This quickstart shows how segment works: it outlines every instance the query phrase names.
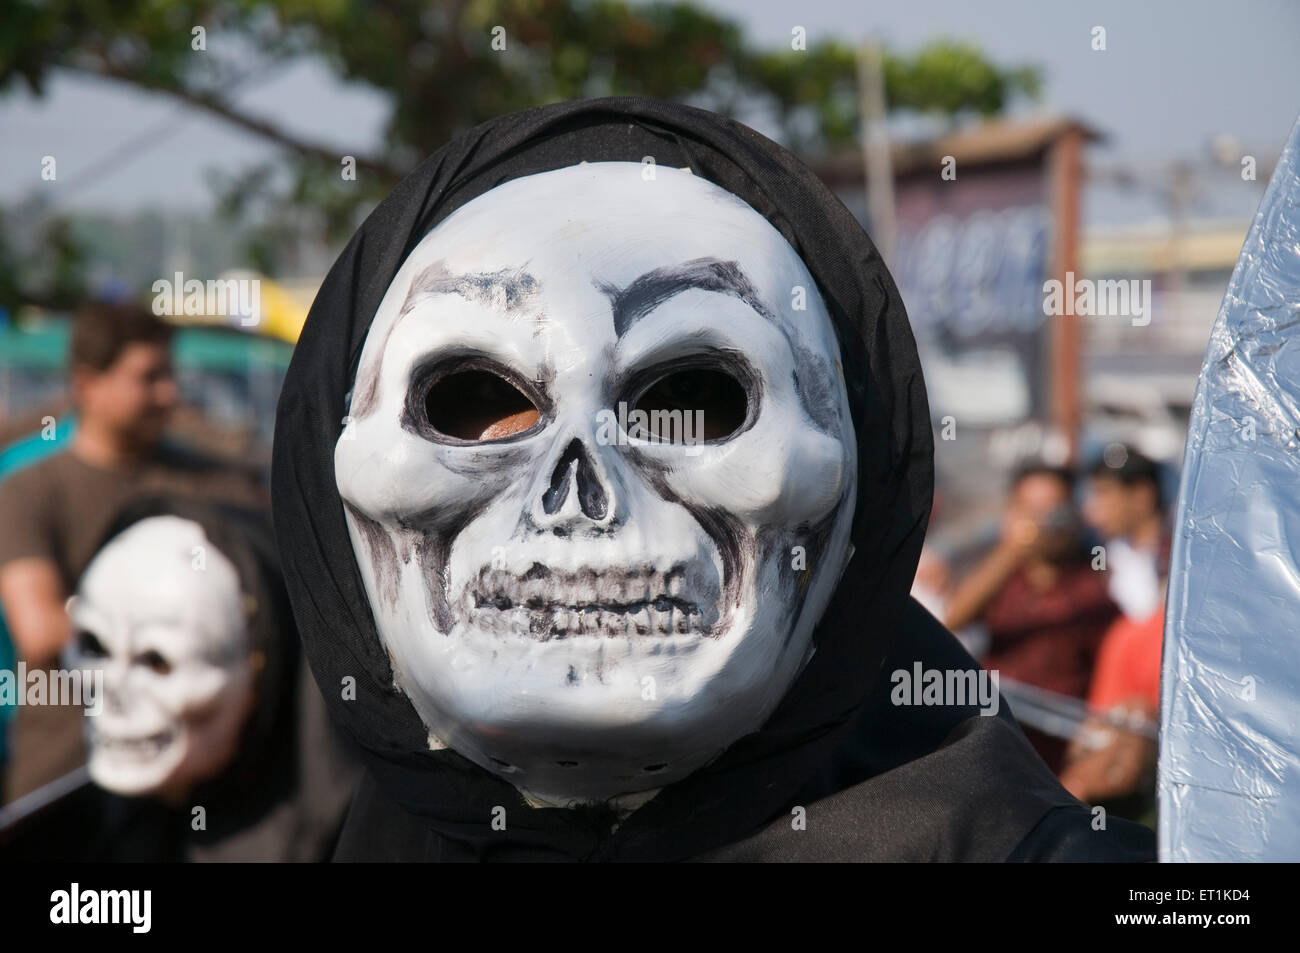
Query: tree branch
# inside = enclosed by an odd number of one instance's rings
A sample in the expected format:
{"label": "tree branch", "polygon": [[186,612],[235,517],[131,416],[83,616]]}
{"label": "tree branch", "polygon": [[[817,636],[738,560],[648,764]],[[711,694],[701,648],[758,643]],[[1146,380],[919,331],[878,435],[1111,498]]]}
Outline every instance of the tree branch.
{"label": "tree branch", "polygon": [[[165,94],[210,113],[236,126],[265,138],[303,157],[335,165],[339,164],[343,154],[336,150],[292,136],[271,122],[241,113],[217,97],[145,81],[126,72],[119,72],[102,64],[86,65],[65,65],[65,68],[101,78],[113,80],[141,89]],[[405,171],[377,158],[359,155],[355,155],[357,170],[368,172],[394,184],[405,176]]]}

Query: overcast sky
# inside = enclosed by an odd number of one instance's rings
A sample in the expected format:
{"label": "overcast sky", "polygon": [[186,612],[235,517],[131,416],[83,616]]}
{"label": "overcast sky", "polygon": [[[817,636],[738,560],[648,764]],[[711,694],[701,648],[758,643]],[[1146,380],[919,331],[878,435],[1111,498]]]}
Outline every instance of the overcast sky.
{"label": "overcast sky", "polygon": [[[1226,134],[1236,137],[1245,151],[1267,156],[1280,149],[1300,109],[1300,4],[1292,0],[1105,0],[1068,4],[1026,0],[908,0],[883,4],[834,0],[703,0],[702,5],[733,16],[762,46],[788,45],[793,25],[805,26],[809,39],[876,36],[898,50],[911,50],[941,35],[969,39],[1001,63],[1033,63],[1042,69],[1046,83],[1042,110],[1074,114],[1108,134],[1107,146],[1090,152],[1092,161],[1155,164],[1174,158],[1203,158],[1211,136]],[[0,101],[0,201],[8,203],[40,187],[41,156],[57,157],[60,206],[71,209],[196,208],[210,204],[207,169],[232,171],[276,153],[265,141],[168,100],[108,83],[64,75],[52,82],[43,100],[17,92]],[[292,65],[244,94],[241,106],[342,152],[373,152],[386,115],[383,98],[364,88],[341,86],[319,66]],[[1248,214],[1258,195],[1226,175],[1222,187],[1213,186],[1204,213]],[[1118,205],[1094,202],[1088,205],[1090,218],[1146,218],[1158,214],[1158,205],[1136,201]],[[1107,51],[1091,50],[1091,29],[1106,28]]]}

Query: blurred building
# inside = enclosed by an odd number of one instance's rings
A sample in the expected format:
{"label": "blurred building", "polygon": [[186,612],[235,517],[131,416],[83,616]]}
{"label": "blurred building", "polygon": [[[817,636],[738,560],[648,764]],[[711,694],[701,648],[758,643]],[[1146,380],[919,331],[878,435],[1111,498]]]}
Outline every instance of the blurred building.
{"label": "blurred building", "polygon": [[[924,141],[894,144],[891,151],[897,241],[889,264],[907,308],[924,363],[936,436],[936,476],[942,509],[968,529],[981,525],[1001,497],[1006,470],[1030,455],[1065,461],[1079,429],[1079,332],[1043,315],[1044,280],[1077,262],[1082,148],[1102,138],[1098,131],[1070,117],[1047,117],[1029,121],[990,121]],[[836,155],[816,164],[817,170],[870,229],[861,154]]]}
{"label": "blurred building", "polygon": [[[1055,116],[1026,121],[995,120],[924,141],[892,145],[897,243],[890,264],[921,348],[935,429],[940,534],[979,536],[998,507],[1008,470],[1025,457],[1087,461],[1111,441],[1130,442],[1174,467],[1181,459],[1187,417],[1205,345],[1249,222],[1196,220],[1084,230],[1078,210],[1087,179],[1083,148],[1102,139],[1101,132],[1074,118]],[[1150,281],[1151,299],[1140,323],[1121,316],[1046,316],[1044,282],[1068,270],[1080,279]],[[824,158],[813,166],[870,230],[862,153],[850,152]]]}
{"label": "blurred building", "polygon": [[1133,443],[1151,457],[1176,463],[1181,461],[1188,415],[1210,332],[1250,224],[1249,220],[1191,220],[1177,229],[1164,222],[1086,230],[1081,255],[1082,272],[1094,279],[1135,279],[1152,281],[1150,325],[1140,326],[1121,320],[1089,319],[1085,322],[1084,369],[1086,418],[1085,449],[1095,451],[1114,439]]}

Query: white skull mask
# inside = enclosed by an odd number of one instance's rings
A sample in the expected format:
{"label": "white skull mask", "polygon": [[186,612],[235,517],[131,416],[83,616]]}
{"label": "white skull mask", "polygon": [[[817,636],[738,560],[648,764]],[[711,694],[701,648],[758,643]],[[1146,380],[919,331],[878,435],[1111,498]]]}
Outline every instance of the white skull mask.
{"label": "white skull mask", "polygon": [[[618,162],[581,165],[516,179],[477,197],[444,220],[415,247],[386,292],[365,341],[346,425],[335,449],[335,475],[373,615],[396,678],[429,730],[431,747],[447,746],[513,784],[535,803],[570,804],[659,788],[703,766],[770,716],[809,656],[813,631],[847,562],[855,490],[856,448],[834,329],[807,267],[778,231],[735,195],[686,172]],[[637,410],[701,410],[703,433],[693,413],[637,420]]]}
{"label": "white skull mask", "polygon": [[83,576],[70,615],[78,634],[71,654],[77,667],[103,670],[103,707],[99,714],[86,716],[91,749],[89,768],[93,780],[102,787],[129,796],[182,792],[218,774],[232,759],[253,700],[253,678],[241,585],[234,565],[208,541],[199,524],[173,516],[155,516],[134,523],[99,552]]}

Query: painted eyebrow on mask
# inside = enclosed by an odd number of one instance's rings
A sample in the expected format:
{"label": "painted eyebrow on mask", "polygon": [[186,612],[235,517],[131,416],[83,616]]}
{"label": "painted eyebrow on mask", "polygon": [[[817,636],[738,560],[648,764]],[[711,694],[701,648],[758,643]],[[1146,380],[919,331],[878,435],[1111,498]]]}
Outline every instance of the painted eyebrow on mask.
{"label": "painted eyebrow on mask", "polygon": [[621,289],[613,284],[597,281],[596,286],[610,299],[616,336],[621,337],[637,322],[672,297],[687,290],[694,289],[729,294],[742,300],[757,312],[770,320],[774,320],[774,314],[762,301],[752,283],[736,262],[704,257],[653,270],[642,275]]}
{"label": "painted eyebrow on mask", "polygon": [[[773,311],[764,304],[753,285],[736,262],[705,257],[657,269],[640,276],[624,288],[597,281],[596,286],[610,298],[616,335],[620,338],[636,323],[673,296],[692,288],[731,295],[740,299],[765,318],[780,325]],[[834,434],[838,423],[837,397],[833,385],[837,372],[814,352],[787,335],[795,365],[793,385],[799,399],[816,427],[823,432]]]}
{"label": "painted eyebrow on mask", "polygon": [[540,292],[541,284],[537,278],[522,268],[506,268],[491,272],[457,274],[450,271],[441,258],[419,272],[412,281],[397,317],[389,326],[379,347],[372,353],[370,361],[358,370],[355,380],[356,391],[347,414],[358,420],[368,417],[376,407],[379,370],[389,339],[396,328],[416,306],[428,297],[451,293],[491,308],[501,307],[505,314],[517,312],[532,302]]}
{"label": "painted eyebrow on mask", "polygon": [[451,293],[490,307],[501,306],[505,312],[517,311],[533,300],[540,290],[540,281],[522,268],[505,268],[498,271],[460,274],[449,272],[443,260],[431,264],[415,276],[400,310],[398,320],[404,317],[425,298],[434,295]]}

